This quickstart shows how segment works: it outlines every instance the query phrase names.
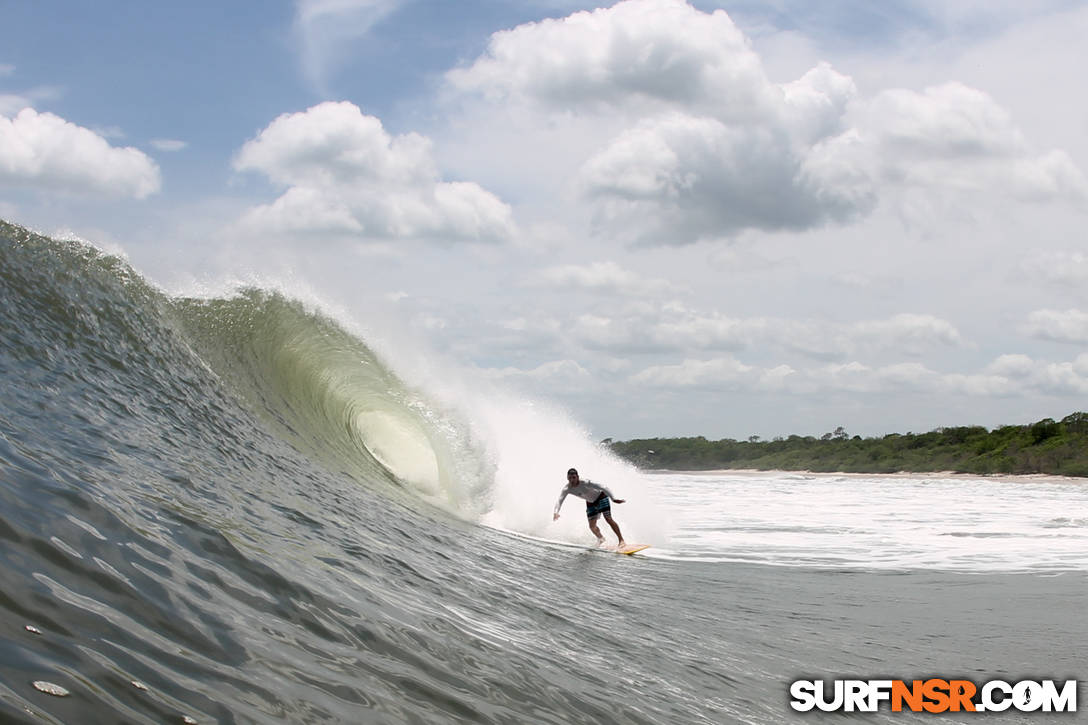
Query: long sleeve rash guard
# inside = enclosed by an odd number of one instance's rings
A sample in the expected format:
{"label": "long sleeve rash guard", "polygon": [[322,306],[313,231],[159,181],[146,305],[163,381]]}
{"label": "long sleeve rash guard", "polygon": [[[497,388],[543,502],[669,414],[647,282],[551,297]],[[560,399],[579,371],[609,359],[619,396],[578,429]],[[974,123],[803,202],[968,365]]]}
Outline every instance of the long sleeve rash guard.
{"label": "long sleeve rash guard", "polygon": [[555,507],[554,513],[558,514],[565,499],[568,495],[573,495],[590,502],[596,500],[602,492],[610,499],[615,499],[615,497],[609,489],[601,485],[585,479],[579,481],[577,485],[572,485],[568,483],[563,489]]}

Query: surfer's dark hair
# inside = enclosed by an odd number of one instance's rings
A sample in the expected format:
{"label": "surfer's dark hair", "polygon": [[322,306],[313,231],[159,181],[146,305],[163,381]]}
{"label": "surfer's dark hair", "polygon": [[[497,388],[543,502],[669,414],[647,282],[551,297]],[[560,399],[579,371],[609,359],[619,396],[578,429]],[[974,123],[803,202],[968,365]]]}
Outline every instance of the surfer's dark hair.
{"label": "surfer's dark hair", "polygon": [[578,475],[578,471],[574,468],[570,468],[567,472],[568,477],[570,474]]}

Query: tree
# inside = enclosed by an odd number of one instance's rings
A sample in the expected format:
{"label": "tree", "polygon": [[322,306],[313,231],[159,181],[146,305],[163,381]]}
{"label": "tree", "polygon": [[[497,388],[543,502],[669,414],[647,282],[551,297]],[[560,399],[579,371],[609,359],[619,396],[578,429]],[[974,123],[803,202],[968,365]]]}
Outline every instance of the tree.
{"label": "tree", "polygon": [[1088,413],[1082,412],[1075,412],[1062,419],[1061,423],[1065,428],[1067,432],[1074,433],[1088,433]]}
{"label": "tree", "polygon": [[1060,435],[1062,431],[1062,426],[1051,418],[1046,418],[1032,425],[1030,430],[1032,439],[1032,444],[1037,445],[1050,438]]}

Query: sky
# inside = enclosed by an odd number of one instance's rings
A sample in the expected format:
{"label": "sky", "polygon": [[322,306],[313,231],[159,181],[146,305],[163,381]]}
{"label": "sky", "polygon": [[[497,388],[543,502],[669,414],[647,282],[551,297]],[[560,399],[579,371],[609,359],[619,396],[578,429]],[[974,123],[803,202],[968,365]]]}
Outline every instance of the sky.
{"label": "sky", "polygon": [[967,425],[1023,424],[1088,408],[1088,97],[1081,90],[1088,61],[1088,2],[928,0],[728,1],[632,0],[604,6],[572,0],[306,0],[254,3],[41,2],[2,0],[5,43],[0,48],[0,218],[116,251],[165,289],[182,293],[241,282],[302,290],[381,339],[400,337],[448,370],[561,408],[597,437],[821,435],[838,427],[865,436]]}

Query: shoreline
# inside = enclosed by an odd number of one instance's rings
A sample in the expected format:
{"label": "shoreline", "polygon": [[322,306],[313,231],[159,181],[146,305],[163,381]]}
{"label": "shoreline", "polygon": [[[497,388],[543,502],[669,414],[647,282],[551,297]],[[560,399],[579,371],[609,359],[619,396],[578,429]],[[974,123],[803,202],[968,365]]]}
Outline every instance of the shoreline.
{"label": "shoreline", "polygon": [[938,471],[920,472],[900,471],[892,473],[876,473],[772,469],[738,469],[687,470],[661,469],[638,469],[643,473],[666,475],[716,475],[735,475],[752,477],[764,475],[790,474],[817,477],[886,478],[977,480],[1015,482],[1088,483],[1088,477],[1073,477],[1042,473],[1024,474],[988,474],[966,473],[951,471]]}

